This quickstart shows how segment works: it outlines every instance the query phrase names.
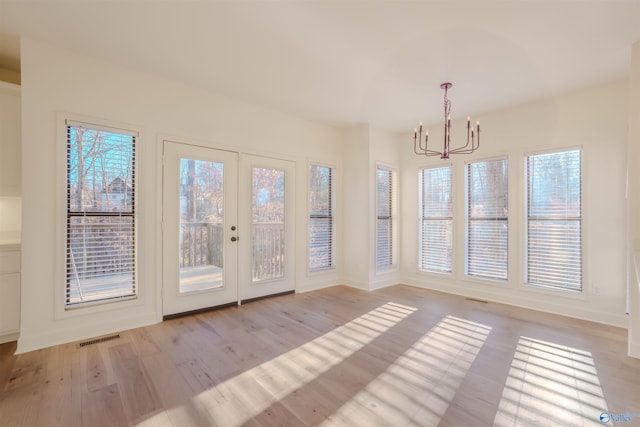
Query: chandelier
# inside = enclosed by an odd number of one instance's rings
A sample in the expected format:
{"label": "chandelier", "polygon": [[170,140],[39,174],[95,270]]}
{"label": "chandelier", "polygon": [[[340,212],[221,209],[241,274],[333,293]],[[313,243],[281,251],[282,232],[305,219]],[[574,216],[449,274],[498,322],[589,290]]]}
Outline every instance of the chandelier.
{"label": "chandelier", "polygon": [[448,159],[451,154],[469,154],[479,148],[480,142],[480,129],[479,120],[474,130],[470,123],[470,117],[467,118],[467,140],[465,145],[454,149],[450,149],[450,142],[451,136],[450,131],[451,119],[450,115],[451,109],[451,102],[447,97],[447,90],[452,87],[452,83],[447,82],[441,84],[439,88],[444,89],[444,146],[442,151],[431,150],[428,146],[428,132],[425,132],[423,147],[423,129],[422,122],[414,131],[414,150],[415,154],[429,156],[440,156],[441,159]]}

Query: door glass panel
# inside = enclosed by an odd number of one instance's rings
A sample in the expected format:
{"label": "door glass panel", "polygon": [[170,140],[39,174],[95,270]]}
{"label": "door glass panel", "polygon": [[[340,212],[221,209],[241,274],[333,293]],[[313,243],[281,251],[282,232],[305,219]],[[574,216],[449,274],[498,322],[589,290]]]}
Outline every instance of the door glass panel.
{"label": "door glass panel", "polygon": [[223,187],[224,165],[220,163],[186,158],[180,158],[180,226],[179,241],[180,293],[223,287],[222,273],[223,265]]}
{"label": "door glass panel", "polygon": [[254,167],[252,175],[252,281],[256,282],[274,279],[283,278],[285,274],[285,232],[285,172],[281,170]]}

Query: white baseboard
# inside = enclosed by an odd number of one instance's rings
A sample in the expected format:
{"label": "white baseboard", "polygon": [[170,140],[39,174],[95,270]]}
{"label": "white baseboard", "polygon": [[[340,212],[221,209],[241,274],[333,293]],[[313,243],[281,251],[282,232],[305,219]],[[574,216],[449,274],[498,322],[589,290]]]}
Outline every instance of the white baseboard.
{"label": "white baseboard", "polygon": [[155,314],[148,314],[143,316],[123,318],[113,322],[101,324],[91,324],[85,325],[75,328],[49,332],[44,334],[25,334],[24,332],[19,336],[16,354],[32,351],[52,346],[119,332],[130,329],[146,326],[157,323]]}
{"label": "white baseboard", "polygon": [[4,334],[0,335],[0,344],[15,341],[19,338],[20,333],[19,332],[16,332],[12,333]]}
{"label": "white baseboard", "polygon": [[347,279],[342,283],[346,286],[363,290],[369,290],[369,285],[365,283],[353,280],[349,280]]}
{"label": "white baseboard", "polygon": [[319,290],[328,288],[334,286],[341,285],[342,283],[341,282],[337,283],[331,282],[332,283],[319,284],[315,284],[311,286],[307,287],[296,288],[294,293],[304,293]]}
{"label": "white baseboard", "polygon": [[478,291],[470,290],[461,287],[449,285],[445,287],[434,284],[414,283],[410,280],[403,282],[407,285],[461,296],[481,299],[497,303],[564,316],[624,328],[628,328],[628,316],[624,314],[615,314],[595,311],[587,308],[578,307],[560,303],[558,304],[551,304],[547,302],[534,300],[528,296],[517,296],[512,294],[507,297],[497,292]]}

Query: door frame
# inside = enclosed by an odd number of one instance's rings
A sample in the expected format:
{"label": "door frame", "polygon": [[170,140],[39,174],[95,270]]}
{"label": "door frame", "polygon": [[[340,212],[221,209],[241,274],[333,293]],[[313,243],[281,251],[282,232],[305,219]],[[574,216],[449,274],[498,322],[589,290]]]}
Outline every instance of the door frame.
{"label": "door frame", "polygon": [[[240,230],[243,237],[239,242],[238,284],[239,292],[239,303],[246,302],[260,298],[294,292],[296,283],[296,216],[296,194],[295,181],[296,163],[290,160],[244,153],[240,153],[239,162],[239,184],[238,211],[247,213],[240,217],[239,223],[242,227]],[[284,232],[285,254],[285,271],[283,279],[272,279],[256,282],[252,279],[252,272],[250,268],[241,268],[244,263],[252,264],[252,248],[251,243],[253,230],[252,221],[252,173],[254,167],[274,168],[285,172],[285,228]]]}
{"label": "door frame", "polygon": [[[237,243],[229,241],[233,233],[228,229],[232,226],[237,226],[238,153],[168,140],[164,140],[162,148],[163,154],[162,183],[162,233],[161,237],[162,259],[162,276],[161,307],[163,318],[225,305],[237,303]],[[179,242],[180,204],[179,198],[180,180],[180,158],[187,158],[224,163],[223,188],[223,221],[222,240],[223,256],[222,283],[221,287],[184,292],[180,292],[180,268],[178,264]]]}
{"label": "door frame", "polygon": [[[160,320],[179,316],[191,312],[206,311],[217,308],[236,305],[256,299],[283,294],[295,292],[297,280],[296,275],[296,231],[297,191],[295,186],[296,180],[297,162],[295,158],[286,155],[278,157],[264,153],[248,152],[239,151],[237,147],[221,145],[212,145],[205,142],[170,136],[159,136],[158,140],[160,148],[157,155],[159,167],[158,181],[158,212],[157,217],[159,222],[158,265],[157,272],[161,286],[158,290],[158,311]],[[167,278],[164,273],[165,253],[164,243],[165,229],[168,225],[164,223],[164,184],[165,162],[164,146],[166,142],[202,149],[223,151],[237,154],[237,207],[238,237],[242,236],[246,238],[238,240],[237,251],[238,262],[236,270],[237,290],[235,300],[228,303],[167,315],[164,311],[164,288],[167,282]],[[251,176],[242,178],[242,167],[243,158],[247,161],[253,159],[252,165],[266,164],[272,162],[284,162],[288,164],[285,183],[287,196],[286,215],[288,222],[286,228],[286,243],[289,252],[286,270],[286,279],[290,282],[283,291],[276,286],[265,281],[263,292],[247,292],[242,290],[240,260],[241,253],[250,253],[250,233],[242,230],[251,230],[251,215],[245,215],[244,220],[240,214],[240,206],[248,202],[239,200],[248,198],[250,207],[250,194]],[[249,281],[245,288],[250,289],[256,286]],[[251,271],[246,269],[245,275],[251,277]],[[249,190],[245,193],[244,186],[248,186]],[[255,161],[256,159],[265,160],[265,162]]]}

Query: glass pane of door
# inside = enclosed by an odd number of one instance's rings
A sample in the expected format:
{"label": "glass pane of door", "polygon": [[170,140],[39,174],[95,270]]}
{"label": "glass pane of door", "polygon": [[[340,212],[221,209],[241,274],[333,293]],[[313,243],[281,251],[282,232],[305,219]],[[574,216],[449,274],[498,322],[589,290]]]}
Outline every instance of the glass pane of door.
{"label": "glass pane of door", "polygon": [[216,288],[223,285],[222,269],[223,265],[224,195],[224,164],[209,161],[185,158],[180,158],[180,193],[179,267],[179,289],[180,293]]}
{"label": "glass pane of door", "polygon": [[285,276],[285,171],[276,169],[254,167],[252,173],[252,282],[258,282],[282,278]]}

